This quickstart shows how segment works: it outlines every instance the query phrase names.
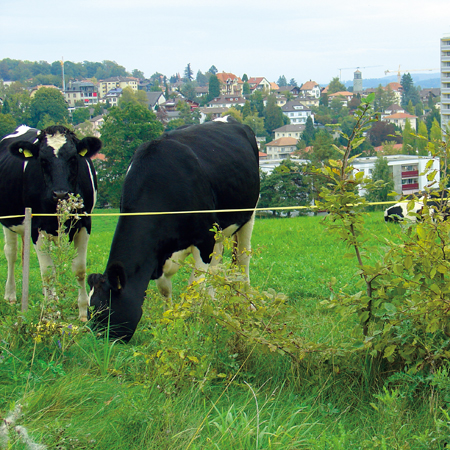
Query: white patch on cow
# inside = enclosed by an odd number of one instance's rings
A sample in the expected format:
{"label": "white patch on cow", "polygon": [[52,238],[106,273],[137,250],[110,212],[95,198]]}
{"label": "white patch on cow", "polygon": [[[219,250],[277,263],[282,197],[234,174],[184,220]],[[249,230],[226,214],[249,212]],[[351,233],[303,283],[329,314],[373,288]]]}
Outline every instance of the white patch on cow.
{"label": "white patch on cow", "polygon": [[212,121],[217,122],[229,123],[228,121],[229,115],[226,116],[217,118]]}
{"label": "white patch on cow", "polygon": [[92,189],[93,189],[93,206],[90,212],[91,214],[96,204],[97,198],[97,191],[95,188],[95,186],[93,174],[91,170],[91,168],[87,160],[86,161],[90,177]]}
{"label": "white patch on cow", "polygon": [[16,286],[14,274],[15,263],[17,259],[17,233],[7,227],[3,227],[5,242],[4,251],[7,262],[8,269],[7,273],[7,277],[5,290],[5,294],[4,299],[12,303],[16,302]]}
{"label": "white patch on cow", "polygon": [[31,129],[31,128],[25,125],[21,125],[16,129],[14,133],[11,134],[4,137],[3,139],[14,138],[18,137],[25,134],[27,131]]}
{"label": "white patch on cow", "polygon": [[65,135],[58,133],[54,134],[56,135],[48,135],[47,138],[47,145],[52,148],[53,148],[53,152],[56,157],[60,156],[59,155],[59,150],[66,144],[67,140]]}

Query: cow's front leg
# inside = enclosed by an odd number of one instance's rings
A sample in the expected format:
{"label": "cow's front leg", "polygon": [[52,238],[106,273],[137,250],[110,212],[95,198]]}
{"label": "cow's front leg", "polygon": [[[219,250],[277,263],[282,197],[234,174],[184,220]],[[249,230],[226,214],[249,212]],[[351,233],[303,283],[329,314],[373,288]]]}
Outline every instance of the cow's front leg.
{"label": "cow's front leg", "polygon": [[4,298],[11,303],[16,303],[16,286],[14,272],[15,267],[15,263],[17,259],[17,234],[6,227],[3,227],[4,234],[5,238],[5,242],[4,251],[7,262],[8,269],[7,273],[7,277],[5,289],[5,294]]}
{"label": "cow's front leg", "polygon": [[34,246],[38,259],[40,268],[41,276],[43,283],[43,293],[45,298],[54,298],[56,294],[54,287],[48,286],[49,282],[49,276],[54,269],[54,266],[52,258],[49,253],[43,250],[44,239],[52,239],[53,237],[44,232],[40,231],[37,242]]}
{"label": "cow's front leg", "polygon": [[87,310],[89,302],[88,295],[86,289],[86,269],[87,251],[89,236],[85,227],[82,227],[75,235],[73,240],[75,249],[76,249],[77,253],[72,263],[72,270],[76,278],[79,285],[78,296],[79,319],[82,321],[87,321]]}

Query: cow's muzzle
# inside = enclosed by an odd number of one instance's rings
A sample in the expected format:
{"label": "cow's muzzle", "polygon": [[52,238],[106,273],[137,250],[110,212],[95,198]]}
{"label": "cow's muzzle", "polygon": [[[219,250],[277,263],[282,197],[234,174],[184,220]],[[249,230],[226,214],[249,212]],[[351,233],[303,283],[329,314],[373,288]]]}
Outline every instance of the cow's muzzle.
{"label": "cow's muzzle", "polygon": [[56,190],[58,191],[53,191],[53,200],[56,202],[60,200],[63,200],[68,199],[68,191],[64,190]]}

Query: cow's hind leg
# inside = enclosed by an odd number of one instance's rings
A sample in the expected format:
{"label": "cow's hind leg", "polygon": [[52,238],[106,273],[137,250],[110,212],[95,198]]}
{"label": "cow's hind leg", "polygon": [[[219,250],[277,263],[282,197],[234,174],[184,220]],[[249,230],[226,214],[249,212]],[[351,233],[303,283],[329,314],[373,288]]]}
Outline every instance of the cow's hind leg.
{"label": "cow's hind leg", "polygon": [[4,251],[7,262],[8,269],[7,274],[7,278],[5,290],[5,294],[4,298],[11,303],[15,303],[16,299],[16,286],[15,279],[14,275],[15,263],[17,259],[17,234],[6,227],[3,227],[3,230],[5,238],[5,242]]}
{"label": "cow's hind leg", "polygon": [[251,219],[239,229],[236,233],[237,242],[236,257],[236,261],[237,265],[243,267],[248,281],[250,281],[249,268],[250,261],[251,255],[251,237],[254,224],[255,215],[253,212]]}
{"label": "cow's hind leg", "polygon": [[163,267],[163,273],[160,278],[156,279],[156,285],[161,295],[165,298],[167,302],[170,302],[172,297],[172,284],[171,279],[173,275],[175,275],[181,266],[181,262],[192,252],[190,246],[188,249],[180,251],[173,253],[171,257],[167,259]]}
{"label": "cow's hind leg", "polygon": [[86,289],[86,265],[89,236],[85,227],[82,227],[75,235],[73,239],[75,250],[76,248],[77,254],[72,263],[72,270],[77,280],[79,286],[78,297],[79,319],[82,321],[87,321],[87,310],[89,302],[88,295]]}

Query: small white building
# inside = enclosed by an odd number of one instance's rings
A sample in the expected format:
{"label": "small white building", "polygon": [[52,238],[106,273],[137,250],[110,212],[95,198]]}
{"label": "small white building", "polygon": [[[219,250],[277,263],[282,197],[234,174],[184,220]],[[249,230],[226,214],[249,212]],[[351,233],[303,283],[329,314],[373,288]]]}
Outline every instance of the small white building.
{"label": "small white building", "polygon": [[[440,162],[439,158],[434,158],[427,156],[405,155],[388,155],[383,157],[388,160],[388,165],[392,170],[392,174],[394,182],[394,191],[400,194],[405,195],[419,192],[423,190],[429,183],[427,176],[424,172],[427,164],[430,160],[433,160],[431,170],[437,170],[435,181],[439,183],[439,170]],[[355,170],[364,172],[365,177],[371,178],[377,157],[373,156],[371,157],[362,157],[356,158],[353,164]],[[364,195],[365,191],[361,189],[359,194]]]}

